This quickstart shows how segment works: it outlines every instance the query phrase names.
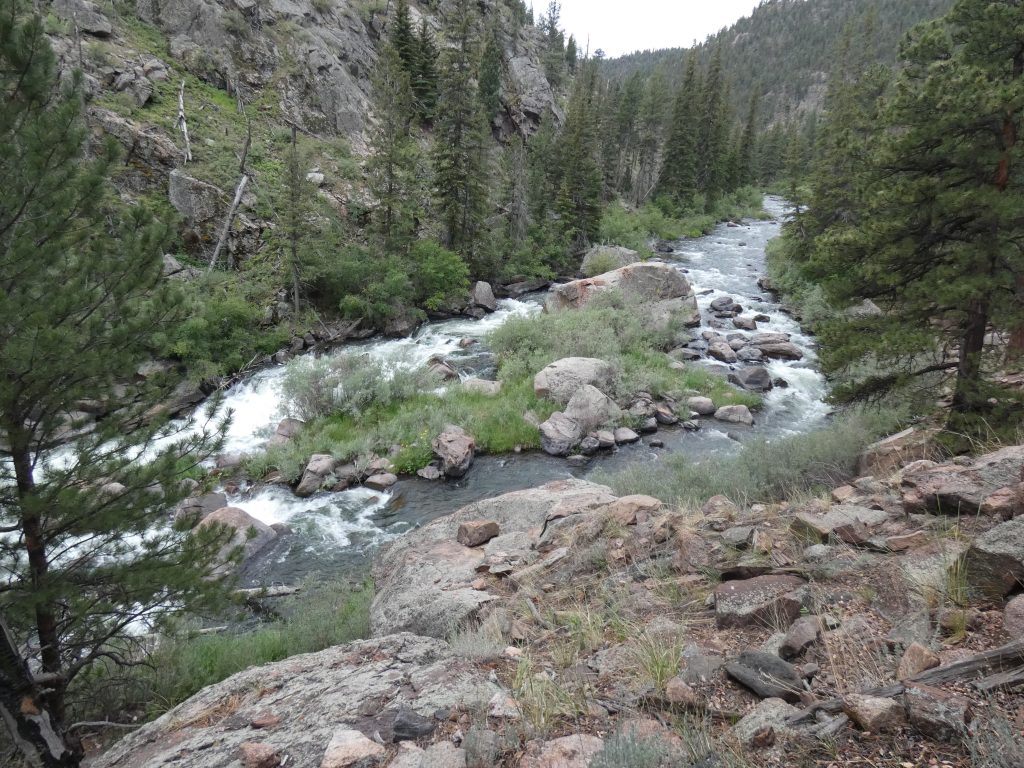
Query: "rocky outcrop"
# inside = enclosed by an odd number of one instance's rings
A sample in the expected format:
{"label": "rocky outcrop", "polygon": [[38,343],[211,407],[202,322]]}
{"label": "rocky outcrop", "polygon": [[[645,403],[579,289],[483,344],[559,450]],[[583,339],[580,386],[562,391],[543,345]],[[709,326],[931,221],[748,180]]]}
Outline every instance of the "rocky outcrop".
{"label": "rocky outcrop", "polygon": [[537,397],[550,400],[561,405],[567,405],[574,394],[585,385],[591,385],[602,391],[609,391],[615,379],[615,368],[608,362],[600,359],[575,357],[561,359],[547,366],[534,377],[534,391]]}
{"label": "rocky outcrop", "polygon": [[679,327],[700,325],[700,315],[693,289],[681,271],[667,264],[655,263],[637,263],[590,278],[575,281],[554,287],[546,305],[546,311],[553,312],[576,309],[584,306],[596,295],[609,290],[618,290],[627,301],[635,302],[641,311],[648,313],[658,326],[666,327],[675,318]]}
{"label": "rocky outcrop", "polygon": [[1001,602],[1005,596],[1024,585],[1024,517],[1020,517],[995,527],[976,538],[964,556],[963,575],[969,589],[979,597]]}
{"label": "rocky outcrop", "polygon": [[[128,735],[94,763],[94,768],[149,768],[172,763],[180,768],[237,768],[241,754],[277,754],[278,764],[301,766],[344,766],[378,764],[376,758],[402,752],[395,743],[405,737],[402,722],[412,717],[435,723],[438,717],[483,706],[502,689],[488,680],[487,673],[467,664],[444,641],[405,634],[357,642],[251,669],[205,689],[150,724]],[[375,757],[372,763],[346,762],[342,756]]]}
{"label": "rocky outcrop", "polygon": [[[480,616],[481,609],[495,598],[490,593],[472,588],[481,567],[493,567],[487,558],[490,553],[502,553],[501,562],[517,567],[527,567],[540,557],[534,547],[542,537],[551,520],[590,514],[599,509],[605,510],[615,499],[608,488],[578,480],[555,481],[539,488],[515,492],[469,505],[452,514],[434,521],[382,548],[375,559],[373,571],[377,591],[371,609],[371,630],[376,637],[404,630],[435,637],[447,637],[455,629]],[[457,543],[459,525],[480,520],[492,521],[500,528],[502,535],[492,540],[483,552]]]}
{"label": "rocky outcrop", "polygon": [[908,513],[930,513],[956,516],[963,515],[989,514],[1008,519],[1024,513],[1024,446],[1011,446],[978,458],[964,465],[950,464],[919,463],[903,472],[902,478],[903,504]]}

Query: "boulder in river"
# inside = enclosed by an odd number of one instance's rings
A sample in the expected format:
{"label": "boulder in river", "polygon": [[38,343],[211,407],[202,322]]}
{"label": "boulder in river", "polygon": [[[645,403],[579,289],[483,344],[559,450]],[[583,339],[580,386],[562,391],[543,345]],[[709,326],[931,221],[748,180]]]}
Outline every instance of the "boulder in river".
{"label": "boulder in river", "polygon": [[230,539],[221,551],[221,557],[227,557],[236,547],[242,547],[243,560],[249,560],[279,535],[274,529],[258,520],[240,508],[225,506],[211,513],[198,524],[202,527],[217,525],[225,526],[233,531]]}
{"label": "boulder in river", "polygon": [[780,343],[762,343],[756,346],[764,356],[775,359],[789,360],[794,361],[800,360],[805,356],[798,346],[791,342],[782,342]]}
{"label": "boulder in river", "polygon": [[770,391],[773,387],[772,377],[769,371],[763,367],[749,367],[747,368],[742,368],[729,375],[729,381],[749,391],[760,392]]}
{"label": "boulder in river", "polygon": [[753,417],[748,407],[744,405],[731,405],[719,408],[714,414],[714,418],[727,423],[740,424],[747,426],[752,426],[754,422]]}
{"label": "boulder in river", "polygon": [[477,281],[474,285],[471,294],[471,303],[475,306],[479,307],[489,312],[494,312],[497,308],[497,303],[492,289],[489,283],[482,281]]}
{"label": "boulder in river", "polygon": [[562,358],[547,366],[534,377],[534,391],[537,397],[547,399],[565,406],[577,391],[585,385],[591,385],[603,391],[609,389],[614,382],[615,370],[611,363],[597,358]]}
{"label": "boulder in river", "polygon": [[542,447],[545,452],[553,456],[567,456],[575,446],[579,444],[584,433],[579,424],[561,412],[555,412],[544,422],[539,426]]}
{"label": "boulder in river", "polygon": [[599,428],[613,424],[620,419],[622,414],[618,405],[605,394],[594,386],[587,384],[578,389],[569,402],[564,413],[566,417],[577,423],[583,433],[591,432]]}
{"label": "boulder in river", "polygon": [[737,357],[736,353],[726,341],[716,341],[710,344],[708,352],[710,356],[722,362],[729,364],[737,362]]}
{"label": "boulder in river", "polygon": [[311,496],[319,490],[327,477],[331,475],[340,462],[329,454],[314,454],[309,460],[298,485],[295,490],[296,495],[302,497]]}
{"label": "boulder in river", "polygon": [[470,468],[475,458],[475,439],[459,426],[449,425],[432,441],[432,447],[434,454],[441,460],[441,468],[446,476],[457,478],[464,476]]}
{"label": "boulder in river", "polygon": [[700,416],[712,416],[717,410],[712,400],[706,397],[695,396],[687,399],[687,405],[692,411]]}
{"label": "boulder in river", "polygon": [[652,262],[632,264],[591,278],[575,281],[554,287],[545,307],[548,312],[554,312],[582,308],[595,296],[611,289],[618,290],[628,300],[636,302],[659,325],[674,318],[683,326],[699,325],[700,315],[693,289],[681,271],[670,265]]}

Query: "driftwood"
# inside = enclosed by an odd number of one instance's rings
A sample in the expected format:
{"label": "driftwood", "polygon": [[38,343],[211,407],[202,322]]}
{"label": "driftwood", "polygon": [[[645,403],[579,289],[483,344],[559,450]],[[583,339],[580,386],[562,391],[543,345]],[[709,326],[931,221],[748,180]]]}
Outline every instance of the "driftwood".
{"label": "driftwood", "polygon": [[[886,698],[898,696],[916,684],[937,685],[957,681],[974,681],[973,686],[984,693],[1000,688],[1008,688],[1024,684],[1024,638],[965,660],[924,672],[899,683],[863,690],[861,694]],[[816,702],[787,719],[787,723],[793,725],[809,719],[818,711],[836,713],[842,709],[844,699],[839,697]]]}
{"label": "driftwood", "polygon": [[228,211],[221,233],[210,260],[207,272],[211,272],[217,264],[221,252],[227,241],[233,220],[239,206],[246,187],[249,181],[249,176],[246,170],[246,164],[248,152],[251,145],[251,123],[247,127],[247,135],[240,160],[240,172],[241,176],[231,205]]}
{"label": "driftwood", "polygon": [[184,150],[184,158],[185,164],[193,159],[191,149],[184,103],[184,94],[186,82],[183,79],[179,87],[178,102],[178,115],[175,127],[181,130],[183,136],[185,149]]}

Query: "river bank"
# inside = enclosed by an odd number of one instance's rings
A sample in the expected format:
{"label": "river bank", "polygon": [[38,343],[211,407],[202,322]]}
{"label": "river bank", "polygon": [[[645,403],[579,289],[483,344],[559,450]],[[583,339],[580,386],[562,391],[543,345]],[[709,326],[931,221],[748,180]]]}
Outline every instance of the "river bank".
{"label": "river bank", "polygon": [[[764,270],[764,245],[778,234],[785,204],[779,198],[767,198],[766,206],[773,219],[719,225],[710,236],[674,243],[674,252],[658,259],[680,271],[692,284],[701,320],[681,349],[691,350],[688,369],[723,377],[753,364],[724,364],[708,355],[707,335],[748,335],[734,330],[732,315],[715,308],[728,298],[743,309],[744,316],[769,318],[757,324],[761,332],[785,334],[800,351],[801,360],[769,360],[764,366],[774,380],[790,385],[767,391],[753,427],[726,425],[711,418],[698,417],[699,431],[662,426],[658,433],[592,457],[580,467],[533,452],[477,457],[475,466],[462,478],[434,482],[406,477],[386,492],[360,488],[297,499],[286,486],[244,483],[227,485],[228,501],[267,525],[284,524],[291,532],[277,538],[242,571],[246,586],[297,582],[311,574],[326,575],[359,571],[376,546],[468,502],[551,480],[617,471],[635,464],[656,464],[677,453],[696,458],[734,453],[743,441],[778,438],[805,432],[825,423],[829,410],[824,402],[825,382],[816,369],[814,342],[757,283]],[[366,342],[330,353],[368,355],[380,360],[403,359],[408,366],[420,366],[440,354],[463,375],[493,378],[497,361],[484,342],[490,333],[512,321],[540,313],[541,295],[500,301],[496,312],[478,320],[452,320],[425,325],[411,338]],[[259,452],[284,414],[282,388],[284,367],[267,369],[227,391],[222,407],[234,412],[225,450],[230,453]],[[473,424],[461,424],[472,433]]]}

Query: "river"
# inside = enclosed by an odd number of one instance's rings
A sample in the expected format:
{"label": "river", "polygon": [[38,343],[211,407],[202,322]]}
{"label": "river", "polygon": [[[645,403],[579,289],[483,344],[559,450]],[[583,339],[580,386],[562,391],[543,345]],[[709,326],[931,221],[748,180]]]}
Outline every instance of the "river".
{"label": "river", "polygon": [[[739,226],[720,225],[707,237],[676,242],[674,253],[660,257],[685,272],[695,290],[705,323],[712,300],[729,295],[745,307],[744,315],[763,314],[771,319],[758,325],[760,331],[788,333],[805,354],[800,362],[772,361],[767,366],[772,376],[789,383],[768,393],[755,427],[728,435],[726,425],[705,418],[698,433],[675,428],[663,429],[655,436],[666,444],[662,450],[650,447],[650,438],[594,458],[586,467],[572,468],[563,460],[532,453],[498,457],[480,456],[467,476],[457,481],[428,482],[417,478],[403,480],[386,494],[359,488],[300,500],[283,486],[254,486],[230,495],[229,502],[268,524],[286,523],[293,533],[280,537],[247,566],[241,574],[246,585],[297,584],[308,578],[328,578],[361,571],[377,546],[401,533],[477,500],[571,476],[586,477],[598,469],[613,471],[636,462],[660,462],[667,453],[681,452],[700,460],[734,452],[745,439],[775,439],[816,429],[824,424],[830,411],[824,400],[828,388],[818,369],[814,342],[773,298],[758,286],[758,278],[765,273],[765,247],[778,233],[785,214],[784,200],[770,196],[764,201],[771,220],[746,220]],[[493,372],[493,361],[479,345],[463,351],[458,342],[466,337],[483,340],[489,332],[511,318],[540,312],[543,296],[500,302],[499,310],[481,320],[462,319],[427,324],[411,339],[371,341],[337,350],[331,354],[369,354],[420,366],[435,354],[446,354],[461,370],[484,376]],[[280,387],[284,368],[265,369],[227,391],[223,406],[234,412],[224,451],[241,452],[259,450],[283,415]]]}

